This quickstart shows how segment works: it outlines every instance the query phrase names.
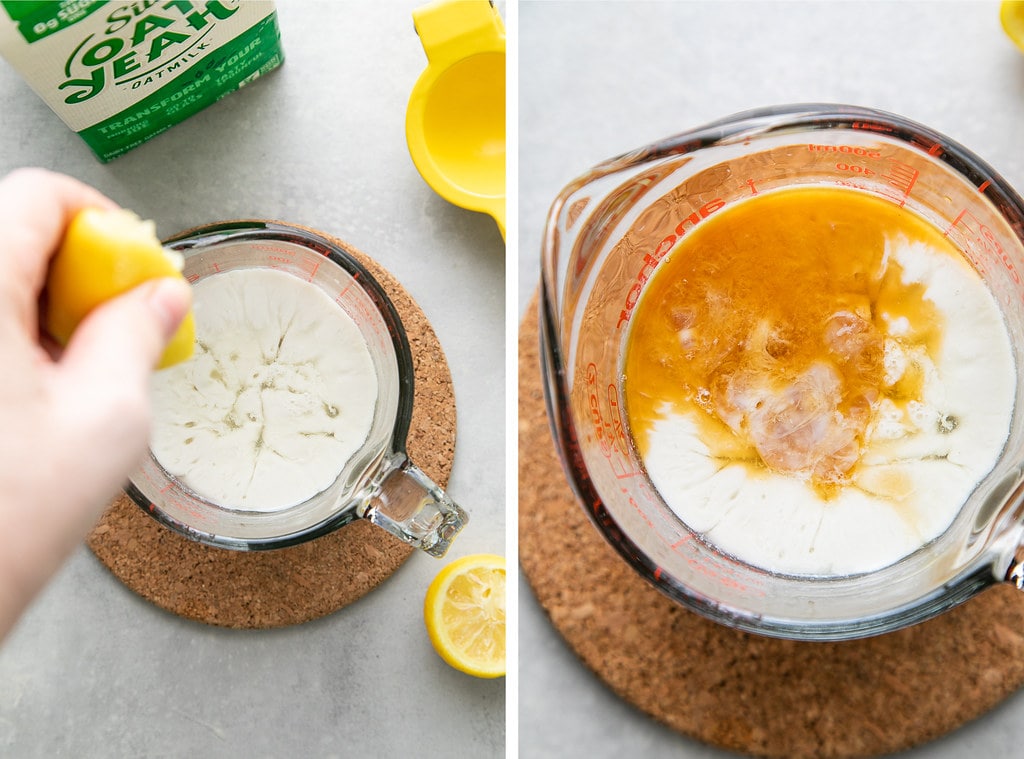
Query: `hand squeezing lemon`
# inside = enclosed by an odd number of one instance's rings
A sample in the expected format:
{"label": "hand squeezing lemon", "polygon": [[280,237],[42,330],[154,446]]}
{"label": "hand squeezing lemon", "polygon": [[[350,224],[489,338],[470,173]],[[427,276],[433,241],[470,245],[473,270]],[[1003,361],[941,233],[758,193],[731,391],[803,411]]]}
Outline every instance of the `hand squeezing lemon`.
{"label": "hand squeezing lemon", "polygon": [[[47,300],[44,321],[45,328],[61,345],[66,345],[80,322],[97,306],[147,281],[163,277],[181,277],[182,260],[165,250],[156,236],[153,222],[140,220],[135,214],[123,209],[111,210],[85,209],[74,217],[66,232],[59,251],[52,260],[46,283]],[[195,331],[191,310],[183,320],[166,348],[157,368],[164,368],[188,359],[192,355]]]}
{"label": "hand squeezing lemon", "polygon": [[475,554],[454,561],[441,570],[429,586],[424,605],[425,621],[430,640],[441,657],[454,668],[479,678],[495,678],[505,675],[506,659],[505,628],[505,599],[506,573],[504,557],[488,554]]}

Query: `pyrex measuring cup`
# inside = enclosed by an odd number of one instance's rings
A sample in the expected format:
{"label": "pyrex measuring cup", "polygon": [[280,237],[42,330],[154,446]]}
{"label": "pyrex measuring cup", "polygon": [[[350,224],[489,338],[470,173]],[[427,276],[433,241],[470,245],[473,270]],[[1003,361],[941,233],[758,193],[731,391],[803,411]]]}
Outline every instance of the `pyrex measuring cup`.
{"label": "pyrex measuring cup", "polygon": [[409,345],[399,316],[381,286],[355,258],[332,242],[305,230],[268,222],[236,222],[203,227],[171,239],[165,244],[185,256],[184,274],[193,282],[235,270],[272,268],[318,286],[355,322],[368,348],[379,384],[370,432],[360,448],[345,462],[338,462],[340,473],[329,487],[298,505],[267,511],[247,511],[214,503],[198,495],[164,469],[151,452],[131,477],[127,491],[135,502],[162,523],[191,538],[210,545],[241,550],[261,550],[288,546],[320,536],[361,517],[432,555],[441,557],[469,517],[409,459],[404,449],[412,415],[414,371]]}
{"label": "pyrex measuring cup", "polygon": [[932,130],[893,115],[862,108],[828,105],[794,105],[742,113],[603,163],[566,187],[552,205],[544,237],[541,310],[542,354],[549,413],[564,468],[577,496],[601,532],[635,570],[678,603],[727,625],[772,636],[825,640],[868,636],[908,625],[945,611],[998,581],[1014,581],[1021,588],[1023,571],[1015,556],[1024,536],[1024,386],[1018,379],[1009,437],[996,464],[975,488],[945,533],[892,566],[855,576],[791,576],[756,568],[718,550],[673,514],[650,481],[637,452],[623,406],[622,369],[626,333],[636,305],[659,262],[687,232],[720,209],[756,194],[798,186],[848,187],[916,212],[948,237],[978,271],[997,301],[1010,334],[1018,372],[1024,361],[1024,203],[997,173],[966,149]]}
{"label": "pyrex measuring cup", "polygon": [[429,63],[417,81],[411,93],[406,116],[406,135],[411,157],[422,177],[441,197],[460,207],[488,214],[494,218],[503,236],[505,232],[505,63],[506,45],[504,25],[496,8],[486,0],[435,0],[413,11],[414,22]]}

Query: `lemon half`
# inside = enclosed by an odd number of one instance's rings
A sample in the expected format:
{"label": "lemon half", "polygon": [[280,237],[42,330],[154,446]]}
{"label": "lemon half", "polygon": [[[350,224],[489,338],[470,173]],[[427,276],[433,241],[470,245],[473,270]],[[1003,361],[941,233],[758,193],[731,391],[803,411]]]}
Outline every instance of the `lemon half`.
{"label": "lemon half", "polygon": [[1024,52],[1024,0],[1003,0],[1000,9],[1000,20],[1003,28],[1008,37],[1015,43],[1020,50]]}
{"label": "lemon half", "polygon": [[425,599],[424,614],[427,631],[434,648],[449,665],[465,673],[482,678],[495,678],[505,675],[506,659],[505,593],[506,587],[506,566],[504,557],[488,554],[476,554],[463,557],[451,563],[439,572],[430,585]]}
{"label": "lemon half", "polygon": [[[71,221],[60,247],[51,264],[46,283],[46,307],[43,326],[61,345],[66,345],[80,322],[97,306],[149,280],[164,277],[181,277],[182,260],[164,249],[156,235],[153,222],[140,220],[134,213],[123,209],[103,210],[94,208],[81,210]],[[162,368],[187,360],[193,354],[195,331],[193,314],[190,310],[169,343],[158,365]]]}

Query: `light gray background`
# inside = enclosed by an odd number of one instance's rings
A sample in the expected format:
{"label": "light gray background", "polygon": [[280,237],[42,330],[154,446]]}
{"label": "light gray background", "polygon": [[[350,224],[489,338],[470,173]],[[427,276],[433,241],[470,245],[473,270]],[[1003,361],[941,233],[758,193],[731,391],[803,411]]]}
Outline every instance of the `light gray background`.
{"label": "light gray background", "polygon": [[339,756],[502,757],[505,740],[504,679],[481,681],[452,670],[433,652],[422,623],[422,602],[429,582],[448,560],[471,552],[505,553],[504,316],[505,260],[503,241],[492,219],[454,207],[435,195],[419,177],[406,149],[403,123],[408,95],[427,61],[410,16],[418,2],[361,3],[287,0],[278,4],[286,60],[285,67],[108,165],[102,165],[5,64],[0,61],[0,174],[20,165],[41,165],[77,176],[156,223],[162,237],[202,223],[241,217],[281,218],[335,234],[378,260],[417,300],[438,333],[453,375],[458,417],[456,454],[448,491],[473,517],[445,561],[416,553],[388,581],[360,601],[319,621],[274,631],[231,631],[179,619],[132,594],[85,549],[79,550],[0,648],[0,757],[322,757]]}
{"label": "light gray background", "polygon": [[[997,2],[533,2],[519,2],[519,308],[521,316],[538,282],[540,241],[547,208],[563,186],[596,163],[723,116],[757,106],[808,101],[846,102],[892,111],[928,125],[966,145],[998,169],[1018,191],[1024,191],[1024,57],[1001,32]],[[681,757],[710,759],[729,756],[670,731],[616,697],[574,657],[522,581],[520,588],[519,740],[522,757]],[[908,753],[907,758],[1018,755],[1024,743],[1024,694],[1018,693],[987,715],[944,738]]]}

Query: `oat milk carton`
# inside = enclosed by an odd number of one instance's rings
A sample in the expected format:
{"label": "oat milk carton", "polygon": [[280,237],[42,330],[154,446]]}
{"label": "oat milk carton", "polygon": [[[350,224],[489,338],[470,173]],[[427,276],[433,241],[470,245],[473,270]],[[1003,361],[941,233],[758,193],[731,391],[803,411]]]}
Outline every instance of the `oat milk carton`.
{"label": "oat milk carton", "polygon": [[102,161],[119,156],[281,64],[280,34],[273,2],[251,0],[0,0],[0,55],[9,62],[63,121],[83,138]]}

